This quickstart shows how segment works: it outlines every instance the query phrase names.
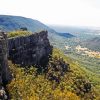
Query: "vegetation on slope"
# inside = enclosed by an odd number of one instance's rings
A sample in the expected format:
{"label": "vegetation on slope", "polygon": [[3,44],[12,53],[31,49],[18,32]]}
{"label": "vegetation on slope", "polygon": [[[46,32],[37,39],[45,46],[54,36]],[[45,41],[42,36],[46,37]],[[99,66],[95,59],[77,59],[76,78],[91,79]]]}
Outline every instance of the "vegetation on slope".
{"label": "vegetation on slope", "polygon": [[98,94],[97,94],[93,85],[91,85],[91,84],[87,77],[86,71],[82,69],[78,63],[79,62],[71,61],[73,60],[63,55],[60,50],[54,49],[53,52],[52,57],[49,62],[47,69],[48,70],[44,73],[38,73],[36,68],[34,67],[27,68],[23,68],[17,65],[15,65],[10,62],[9,63],[10,68],[13,76],[13,80],[9,83],[7,87],[10,97],[15,100],[15,99],[32,100],[81,100],[79,99],[88,100],[98,100],[100,99]]}
{"label": "vegetation on slope", "polygon": [[8,33],[8,38],[16,37],[21,36],[27,36],[32,34],[32,32],[20,30],[16,30],[18,31],[13,31]]}

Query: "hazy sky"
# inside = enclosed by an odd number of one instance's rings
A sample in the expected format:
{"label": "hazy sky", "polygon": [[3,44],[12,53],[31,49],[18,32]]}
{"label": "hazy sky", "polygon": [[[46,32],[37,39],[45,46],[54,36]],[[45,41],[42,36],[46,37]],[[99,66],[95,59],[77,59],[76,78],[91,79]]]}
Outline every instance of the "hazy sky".
{"label": "hazy sky", "polygon": [[46,24],[51,24],[64,25],[81,26],[93,26],[100,27],[100,0],[0,0],[0,14],[13,15],[23,16],[31,18],[36,19]]}

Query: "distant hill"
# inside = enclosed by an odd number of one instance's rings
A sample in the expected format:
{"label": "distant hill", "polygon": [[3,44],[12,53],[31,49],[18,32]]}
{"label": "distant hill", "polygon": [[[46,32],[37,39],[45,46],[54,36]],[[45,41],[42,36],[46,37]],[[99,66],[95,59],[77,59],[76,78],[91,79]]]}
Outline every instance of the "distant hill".
{"label": "distant hill", "polygon": [[72,33],[72,34],[80,36],[80,34],[84,34],[95,35],[100,35],[100,27],[89,27],[79,26],[81,27],[77,26],[59,26],[55,25],[51,25],[49,26],[53,29],[56,29],[54,30],[58,32],[62,32],[66,33],[64,32]]}
{"label": "distant hill", "polygon": [[72,34],[69,34],[70,32],[68,34],[64,32],[64,34],[61,33],[63,32],[57,32],[53,29],[42,23],[40,21],[29,18],[27,18],[19,16],[2,15],[0,15],[0,28],[5,31],[8,32],[15,30],[17,30],[24,27],[25,29],[25,27],[29,30],[27,31],[38,32],[42,30],[47,30],[48,32],[48,37],[50,41],[50,42],[54,47],[59,48],[61,49],[65,47],[65,44],[64,44],[67,39],[67,38],[72,37]]}
{"label": "distant hill", "polygon": [[56,33],[60,36],[64,36],[62,37],[70,38],[75,37],[75,36],[69,33]]}
{"label": "distant hill", "polygon": [[100,37],[97,37],[93,38],[83,42],[82,45],[92,50],[96,51],[100,51]]}
{"label": "distant hill", "polygon": [[72,35],[68,33],[69,34],[65,33],[67,34],[63,33],[64,34],[58,34],[58,32],[57,32],[51,28],[47,26],[40,22],[40,21],[29,18],[22,17],[20,16],[16,16],[4,15],[0,15],[0,29],[2,29],[7,32],[20,29],[20,28],[25,27],[30,31],[34,32],[43,30],[47,30],[49,33],[49,37],[51,40],[57,38],[61,38],[59,37],[64,36],[68,38],[72,36]]}
{"label": "distant hill", "polygon": [[45,29],[51,32],[56,32],[52,29],[51,29],[47,26],[40,22],[36,20],[34,20],[30,18],[28,18],[17,16],[2,15],[0,15],[0,28],[4,29],[6,31],[11,31],[16,30],[22,27],[27,27],[27,29],[33,32],[38,31]]}

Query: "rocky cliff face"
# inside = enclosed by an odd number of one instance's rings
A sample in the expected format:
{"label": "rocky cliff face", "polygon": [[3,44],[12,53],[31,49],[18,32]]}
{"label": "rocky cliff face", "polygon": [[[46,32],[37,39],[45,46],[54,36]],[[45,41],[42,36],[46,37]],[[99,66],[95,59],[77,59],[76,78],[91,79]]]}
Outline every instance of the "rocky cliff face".
{"label": "rocky cliff face", "polygon": [[0,99],[5,99],[3,100],[7,99],[7,96],[5,90],[3,86],[7,84],[10,80],[11,79],[10,72],[8,68],[8,59],[12,60],[13,63],[18,64],[22,66],[28,66],[35,65],[39,67],[40,68],[45,67],[49,60],[49,57],[52,52],[52,46],[51,46],[47,37],[47,31],[40,31],[42,32],[32,34],[32,35],[27,36],[23,36],[12,38],[10,38],[8,39],[6,34],[4,32],[0,32]]}
{"label": "rocky cliff face", "polygon": [[40,31],[42,32],[32,34],[32,35],[27,36],[23,36],[12,38],[7,39],[7,35],[3,32],[0,32],[0,82],[2,85],[2,82],[6,84],[10,79],[11,78],[9,73],[8,64],[8,59],[12,60],[13,63],[18,64],[22,66],[28,66],[35,65],[39,67],[45,67],[49,60],[49,57],[52,52],[52,46],[51,46],[47,37],[47,31]]}
{"label": "rocky cliff face", "polygon": [[1,100],[6,100],[7,98],[7,97],[4,86],[8,83],[9,80],[10,82],[11,77],[10,79],[10,75],[8,67],[7,53],[8,52],[7,43],[7,35],[3,32],[0,31],[0,100],[3,99]]}
{"label": "rocky cliff face", "polygon": [[47,37],[47,31],[40,31],[42,32],[31,34],[33,35],[25,36],[17,37],[13,38],[9,38],[8,41],[9,58],[9,59],[13,61],[13,63],[18,64],[20,64],[22,66],[28,66],[32,65],[45,66],[49,59],[49,55],[51,54],[52,50],[52,46],[51,46]]}
{"label": "rocky cliff face", "polygon": [[[8,43],[7,36],[4,32],[0,32],[0,75],[3,82],[6,83],[9,81],[9,77],[8,64],[7,56],[8,50]],[[0,80],[0,82],[1,82],[1,81]]]}

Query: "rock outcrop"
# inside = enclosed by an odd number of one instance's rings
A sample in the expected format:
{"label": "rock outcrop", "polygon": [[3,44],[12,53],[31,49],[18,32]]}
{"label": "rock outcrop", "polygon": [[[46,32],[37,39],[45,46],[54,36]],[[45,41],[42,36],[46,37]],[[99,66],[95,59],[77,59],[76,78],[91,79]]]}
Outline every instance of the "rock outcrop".
{"label": "rock outcrop", "polygon": [[0,83],[3,81],[3,83],[7,84],[6,83],[10,80],[9,74],[8,63],[7,53],[8,55],[8,41],[6,33],[2,32],[0,32],[0,80],[1,78]]}
{"label": "rock outcrop", "polygon": [[11,78],[9,71],[8,64],[8,59],[10,59],[14,64],[18,64],[22,66],[28,66],[35,65],[42,68],[43,67],[45,67],[49,60],[49,57],[52,52],[52,46],[51,46],[47,37],[47,31],[40,31],[42,32],[32,34],[28,36],[23,36],[11,38],[7,38],[7,36],[4,32],[0,32],[0,84],[4,83],[4,84],[8,83],[8,82]]}
{"label": "rock outcrop", "polygon": [[10,82],[10,76],[8,66],[7,53],[8,52],[7,48],[8,50],[7,45],[7,35],[3,32],[0,31],[0,100],[3,99],[1,100],[6,100],[7,98],[7,97],[4,86],[8,83],[9,80]]}
{"label": "rock outcrop", "polygon": [[22,66],[29,66],[34,65],[41,66],[45,66],[49,59],[49,56],[52,52],[52,46],[51,46],[47,37],[47,31],[40,31],[42,32],[31,34],[33,35],[25,36],[17,37],[13,38],[9,38],[8,41],[8,47],[9,55],[9,59],[13,61],[12,62],[16,64],[20,64]]}
{"label": "rock outcrop", "polygon": [[11,79],[11,77],[8,65],[8,59],[10,59],[13,63],[18,64],[22,66],[28,66],[35,65],[39,67],[40,69],[44,67],[43,66],[45,67],[49,60],[49,57],[52,52],[52,46],[51,46],[47,37],[47,31],[40,31],[42,32],[32,34],[28,36],[20,36],[11,38],[7,38],[7,36],[4,32],[0,32],[0,99],[5,99],[3,100],[7,99],[7,94],[6,96],[5,88],[4,88],[6,85]]}

